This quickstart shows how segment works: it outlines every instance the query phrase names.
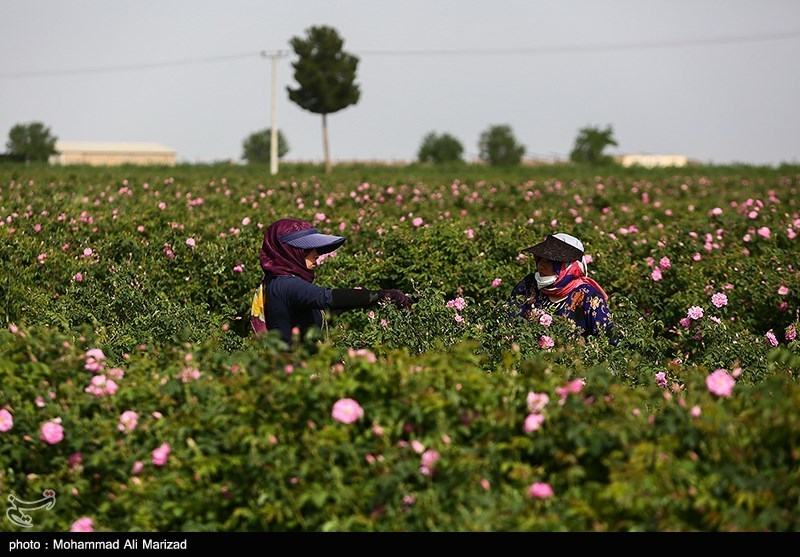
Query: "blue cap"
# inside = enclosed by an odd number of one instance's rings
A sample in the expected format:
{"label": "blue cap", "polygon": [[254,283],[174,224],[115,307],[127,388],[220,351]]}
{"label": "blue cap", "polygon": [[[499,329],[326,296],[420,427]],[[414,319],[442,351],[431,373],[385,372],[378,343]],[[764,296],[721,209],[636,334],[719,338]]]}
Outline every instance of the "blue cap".
{"label": "blue cap", "polygon": [[294,247],[307,250],[316,249],[319,255],[331,252],[337,249],[346,241],[345,237],[338,236],[319,233],[316,228],[311,228],[300,230],[279,237],[280,241]]}

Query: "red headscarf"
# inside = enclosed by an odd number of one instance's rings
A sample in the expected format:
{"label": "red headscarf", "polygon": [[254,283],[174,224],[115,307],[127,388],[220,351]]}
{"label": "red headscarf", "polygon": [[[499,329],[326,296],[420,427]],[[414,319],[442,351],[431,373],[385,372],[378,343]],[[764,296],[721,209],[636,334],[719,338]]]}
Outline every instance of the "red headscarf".
{"label": "red headscarf", "polygon": [[291,246],[280,241],[281,237],[296,231],[308,229],[314,227],[309,223],[298,219],[286,218],[275,221],[265,229],[263,242],[260,254],[260,264],[265,274],[272,277],[293,275],[313,283],[314,271],[307,268],[305,258],[307,250]]}
{"label": "red headscarf", "polygon": [[[541,291],[551,296],[561,298],[566,296],[579,286],[583,284],[588,284],[596,288],[601,294],[605,300],[608,300],[608,296],[599,284],[595,280],[584,275],[583,268],[577,260],[569,263],[554,261],[553,264],[554,269],[557,273],[558,277],[554,284],[548,287],[542,288]],[[535,260],[538,264],[539,256],[535,256]]]}

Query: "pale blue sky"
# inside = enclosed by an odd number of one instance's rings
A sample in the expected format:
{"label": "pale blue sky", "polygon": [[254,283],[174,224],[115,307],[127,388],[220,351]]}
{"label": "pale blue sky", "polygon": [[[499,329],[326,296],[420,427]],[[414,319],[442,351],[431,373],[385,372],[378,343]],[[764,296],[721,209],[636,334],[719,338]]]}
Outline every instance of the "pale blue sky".
{"label": "pale blue sky", "polygon": [[[479,134],[491,125],[508,124],[533,158],[567,157],[580,127],[611,125],[619,145],[611,153],[683,154],[702,162],[770,164],[800,161],[800,3],[796,0],[419,0],[387,1],[373,0],[0,0],[0,152],[14,123],[42,121],[63,141],[160,142],[176,150],[182,163],[240,159],[244,137],[270,125],[271,64],[258,53],[290,49],[289,41],[313,25],[332,25],[345,40],[345,49],[360,58],[357,80],[363,93],[358,104],[328,117],[333,160],[411,160],[426,132],[451,133],[463,143],[467,158],[476,158]],[[291,144],[287,160],[322,160],[321,118],[289,102],[285,86],[294,86],[289,55],[279,62],[278,125]]]}

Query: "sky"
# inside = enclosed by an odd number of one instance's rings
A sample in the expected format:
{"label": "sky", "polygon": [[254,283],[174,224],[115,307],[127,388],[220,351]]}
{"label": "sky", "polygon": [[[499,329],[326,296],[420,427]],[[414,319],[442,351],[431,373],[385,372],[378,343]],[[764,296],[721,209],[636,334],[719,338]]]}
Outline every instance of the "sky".
{"label": "sky", "polygon": [[[178,163],[241,161],[244,138],[275,123],[290,143],[286,161],[323,161],[321,116],[303,110],[289,100],[286,87],[296,87],[291,63],[297,59],[289,42],[314,26],[332,26],[344,40],[344,51],[359,57],[356,81],[362,93],[358,103],[328,116],[331,156],[334,161],[412,162],[426,133],[451,134],[462,143],[466,160],[477,159],[480,134],[494,125],[508,125],[530,159],[553,161],[567,159],[581,127],[611,128],[618,145],[605,150],[609,154],[682,154],[701,163],[775,165],[800,161],[800,1],[791,0],[0,0],[0,151],[4,150],[10,129],[17,124],[42,121],[60,141],[160,143],[176,151]],[[272,53],[286,53],[277,61],[277,122],[272,122]]]}

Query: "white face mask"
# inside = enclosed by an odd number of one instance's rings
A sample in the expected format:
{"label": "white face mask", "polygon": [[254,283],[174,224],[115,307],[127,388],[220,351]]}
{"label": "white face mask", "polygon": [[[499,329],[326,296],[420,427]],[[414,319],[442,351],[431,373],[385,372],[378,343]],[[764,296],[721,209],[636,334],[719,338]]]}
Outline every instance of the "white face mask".
{"label": "white face mask", "polygon": [[537,285],[539,289],[545,288],[555,283],[558,277],[557,275],[550,275],[542,277],[537,270],[535,273],[535,278]]}

